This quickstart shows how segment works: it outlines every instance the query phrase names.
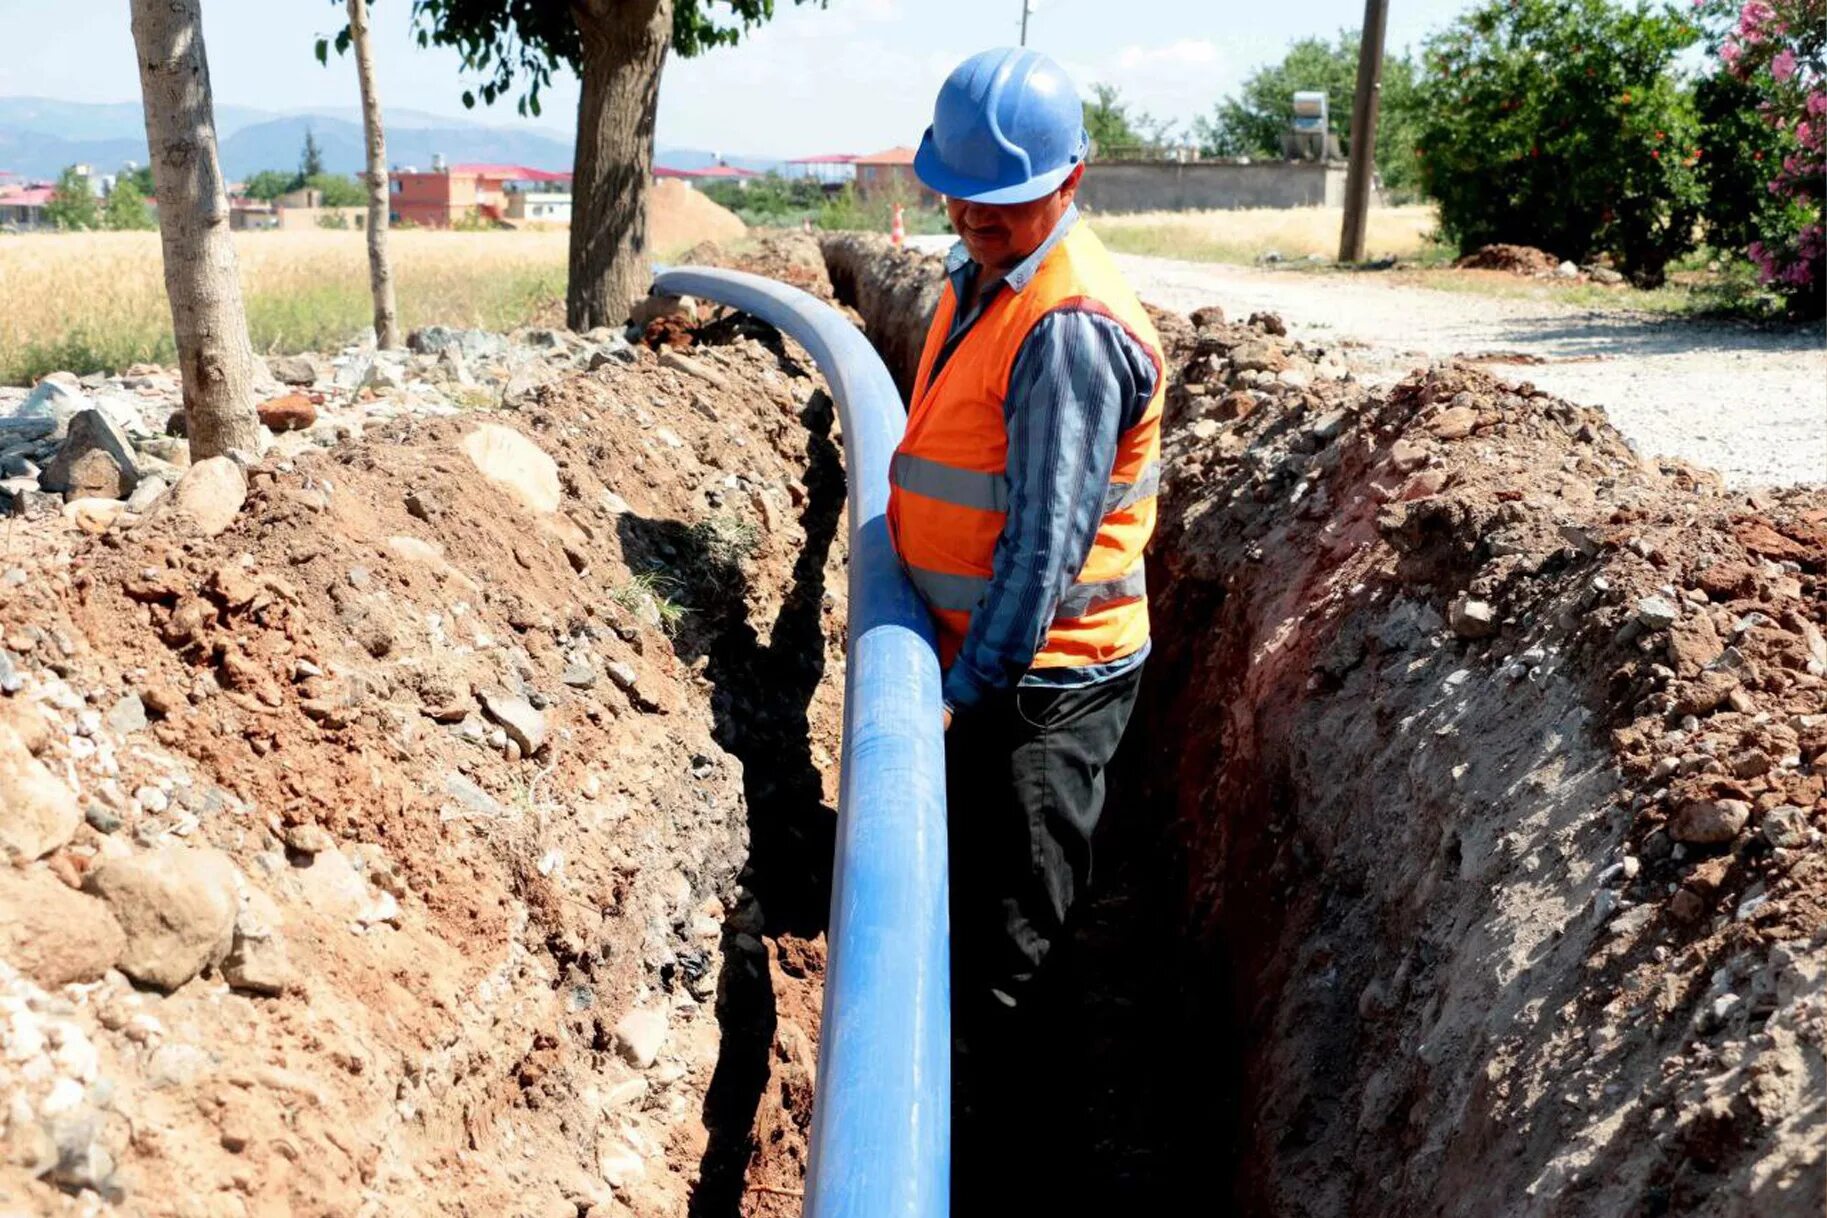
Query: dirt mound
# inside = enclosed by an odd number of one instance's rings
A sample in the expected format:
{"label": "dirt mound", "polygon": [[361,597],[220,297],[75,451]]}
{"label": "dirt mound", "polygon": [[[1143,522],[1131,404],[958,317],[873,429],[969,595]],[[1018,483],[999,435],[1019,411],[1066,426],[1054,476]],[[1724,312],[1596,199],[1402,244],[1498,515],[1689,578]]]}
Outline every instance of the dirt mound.
{"label": "dirt mound", "polygon": [[1823,923],[1827,656],[1827,493],[1744,500],[1701,470],[1640,462],[1601,415],[1461,366],[1438,366],[1381,395],[1324,375],[1325,357],[1256,330],[1217,326],[1198,330],[1174,393],[1157,567],[1159,660],[1150,718],[1162,795],[1189,847],[1192,912],[1221,942],[1238,1004],[1225,1014],[1244,1045],[1240,1201],[1257,1212],[1315,1214],[1550,1212],[1817,1213],[1827,1089],[1821,1054],[1827,923]]}
{"label": "dirt mound", "polygon": [[678,179],[658,179],[651,184],[647,196],[647,240],[649,248],[658,251],[676,250],[704,242],[728,242],[741,239],[747,228],[737,216]]}
{"label": "dirt mound", "polygon": [[816,238],[809,234],[791,230],[753,230],[743,239],[732,244],[704,242],[687,251],[679,260],[680,264],[718,266],[739,270],[784,282],[801,289],[828,303],[835,303],[831,282]]}
{"label": "dirt mound", "polygon": [[1529,246],[1498,243],[1483,246],[1455,261],[1454,266],[1459,269],[1478,269],[1499,271],[1528,276],[1552,275],[1560,265],[1561,260],[1548,252]]}
{"label": "dirt mound", "polygon": [[738,1208],[759,1118],[789,1158],[810,1114],[779,1073],[811,1070],[841,691],[843,494],[829,403],[802,353],[745,336],[695,350],[689,369],[613,342],[539,331],[518,338],[427,329],[399,369],[462,368],[448,397],[498,401],[473,370],[500,365],[511,410],[458,409],[415,379],[312,360],[323,416],[247,472],[248,504],[219,537],[199,538],[173,518],[118,516],[94,536],[56,514],[12,527],[0,588],[0,831],[17,866],[0,871],[0,910],[58,910],[5,948],[0,1191],[31,1212],[197,1212],[685,1214],[694,1191]]}

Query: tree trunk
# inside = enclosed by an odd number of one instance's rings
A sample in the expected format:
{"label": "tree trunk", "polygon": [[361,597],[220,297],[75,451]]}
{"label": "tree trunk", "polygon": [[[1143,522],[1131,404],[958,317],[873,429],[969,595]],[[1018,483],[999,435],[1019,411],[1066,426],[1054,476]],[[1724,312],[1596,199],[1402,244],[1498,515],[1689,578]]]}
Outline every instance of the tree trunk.
{"label": "tree trunk", "polygon": [[632,300],[646,294],[649,279],[646,202],[651,175],[659,82],[672,31],[673,0],[579,0],[571,6],[583,42],[582,81],[575,150],[566,322],[574,332],[626,322]]}
{"label": "tree trunk", "polygon": [[253,402],[253,354],[247,332],[225,192],[218,160],[212,101],[198,0],[131,0],[131,24],[139,67],[148,140],[158,202],[165,282],[172,315],[192,460],[240,451],[251,456],[258,450],[259,425]]}
{"label": "tree trunk", "polygon": [[347,0],[349,27],[355,55],[362,102],[369,198],[367,228],[367,241],[377,346],[383,349],[399,347],[394,290],[387,248],[390,207],[389,178],[381,111],[376,89],[365,0]]}

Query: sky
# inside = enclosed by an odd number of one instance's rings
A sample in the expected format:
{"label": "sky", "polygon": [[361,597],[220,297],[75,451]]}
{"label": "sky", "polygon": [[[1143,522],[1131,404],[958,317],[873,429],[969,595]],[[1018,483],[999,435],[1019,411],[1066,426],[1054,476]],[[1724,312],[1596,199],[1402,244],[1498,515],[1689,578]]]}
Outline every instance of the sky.
{"label": "sky", "polygon": [[[870,152],[897,144],[915,144],[929,120],[932,98],[950,68],[973,51],[1018,40],[1022,0],[830,0],[826,9],[779,0],[777,17],[735,48],[720,48],[691,61],[669,57],[661,88],[657,142],[733,155],[790,156],[827,152]],[[1362,21],[1362,0],[1310,0],[1278,4],[1239,0],[1034,0],[1028,43],[1060,60],[1085,92],[1092,82],[1115,85],[1134,109],[1187,124],[1239,84],[1253,67],[1278,60],[1290,40],[1311,34],[1328,36]],[[320,67],[311,53],[315,37],[340,28],[343,5],[333,0],[203,0],[205,35],[217,101],[277,110],[352,106],[357,100],[353,66],[347,60]],[[0,96],[40,96],[72,101],[120,102],[139,98],[125,0],[0,0],[0,24],[11,46],[32,52],[0,54]],[[460,63],[453,52],[416,47],[409,35],[409,0],[373,0],[377,67],[383,104],[462,116]],[[1400,0],[1390,7],[1389,49],[1413,46],[1469,5],[1467,0]],[[577,82],[567,71],[555,82],[537,126],[567,139],[576,114]],[[492,112],[479,108],[469,116],[503,126],[521,125],[510,104],[497,103]]]}

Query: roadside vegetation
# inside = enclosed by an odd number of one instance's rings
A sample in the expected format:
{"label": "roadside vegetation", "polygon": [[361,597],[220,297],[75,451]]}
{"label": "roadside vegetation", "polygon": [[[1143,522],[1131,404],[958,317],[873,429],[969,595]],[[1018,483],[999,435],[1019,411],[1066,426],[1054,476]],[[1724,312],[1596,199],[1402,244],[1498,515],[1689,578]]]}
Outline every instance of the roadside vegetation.
{"label": "roadside vegetation", "polygon": [[[0,282],[7,283],[10,306],[0,313],[0,383],[23,384],[56,369],[121,369],[137,361],[171,364],[176,360],[156,232],[69,232],[0,240]],[[403,326],[408,329],[433,322],[498,329],[557,319],[564,296],[568,234],[562,231],[471,234],[419,230],[394,233],[391,244]],[[373,322],[363,234],[322,230],[237,233],[236,240],[250,336],[257,352],[276,353],[337,349]]]}

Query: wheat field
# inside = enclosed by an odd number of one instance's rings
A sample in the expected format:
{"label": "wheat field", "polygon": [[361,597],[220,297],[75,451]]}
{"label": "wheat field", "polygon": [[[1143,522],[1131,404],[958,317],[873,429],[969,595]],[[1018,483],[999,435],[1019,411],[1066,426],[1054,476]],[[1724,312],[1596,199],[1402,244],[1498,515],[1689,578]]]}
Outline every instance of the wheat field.
{"label": "wheat field", "polygon": [[[0,383],[25,384],[51,370],[119,370],[136,361],[171,363],[174,355],[157,232],[98,232],[0,236]],[[478,232],[398,230],[389,235],[399,309],[406,328],[432,323],[500,328],[561,316],[568,238],[563,230]],[[262,354],[336,348],[372,322],[364,236],[360,231],[238,231],[235,242],[251,339]]]}
{"label": "wheat field", "polygon": [[[1247,209],[1197,212],[1150,212],[1093,217],[1093,228],[1111,248],[1122,252],[1207,261],[1252,263],[1271,250],[1292,261],[1318,254],[1329,260],[1337,255],[1342,221],[1341,208],[1313,207],[1290,209]],[[1390,256],[1415,259],[1430,251],[1437,220],[1431,206],[1372,208],[1368,214],[1367,255],[1372,258]]]}

